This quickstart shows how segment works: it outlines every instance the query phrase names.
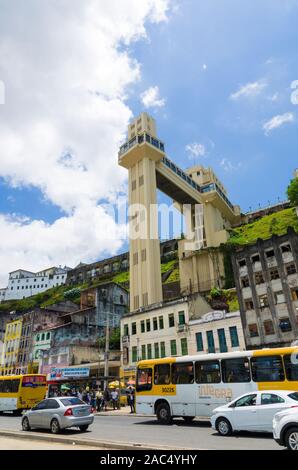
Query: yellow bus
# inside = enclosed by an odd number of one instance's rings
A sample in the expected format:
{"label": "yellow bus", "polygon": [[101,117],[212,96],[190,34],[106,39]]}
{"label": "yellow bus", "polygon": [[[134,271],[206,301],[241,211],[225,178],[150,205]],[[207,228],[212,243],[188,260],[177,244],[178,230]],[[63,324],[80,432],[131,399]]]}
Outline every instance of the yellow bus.
{"label": "yellow bus", "polygon": [[14,375],[0,376],[0,412],[7,411],[12,411],[16,414],[21,414],[24,409],[30,409],[38,402],[45,398],[47,385],[46,380],[46,375],[36,374],[27,374],[23,375]]}
{"label": "yellow bus", "polygon": [[289,390],[298,391],[298,347],[289,347],[214,354],[174,357],[152,360],[143,360],[138,363],[136,390],[136,412],[151,415],[155,414],[160,423],[169,424],[173,417],[183,417],[186,421],[190,421],[196,417],[210,417],[214,409],[234,399],[243,394],[258,390]]}

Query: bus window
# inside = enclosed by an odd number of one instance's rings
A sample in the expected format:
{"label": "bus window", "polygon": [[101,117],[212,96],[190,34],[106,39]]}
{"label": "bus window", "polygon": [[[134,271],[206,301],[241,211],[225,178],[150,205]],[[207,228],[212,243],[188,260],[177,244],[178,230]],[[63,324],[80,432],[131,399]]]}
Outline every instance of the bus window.
{"label": "bus window", "polygon": [[194,372],[193,363],[191,362],[188,362],[184,363],[178,363],[172,364],[172,383],[175,384],[190,384],[194,383]]}
{"label": "bus window", "polygon": [[218,360],[214,360],[212,361],[208,361],[196,362],[195,366],[196,370],[196,382],[202,384],[217,383],[221,383],[220,364]]}
{"label": "bus window", "polygon": [[262,356],[258,357],[254,357],[251,359],[252,373],[252,377],[254,382],[273,382],[284,381],[285,378],[281,356]]}
{"label": "bus window", "polygon": [[8,380],[4,380],[0,382],[0,393],[16,393],[18,392],[20,380],[18,379],[12,379]]}
{"label": "bus window", "polygon": [[284,361],[286,373],[287,380],[292,381],[298,381],[298,355],[296,355],[295,359],[294,357],[295,361],[294,363],[293,359],[291,355],[285,355],[284,357]]}
{"label": "bus window", "polygon": [[242,358],[236,358],[224,360],[221,361],[222,373],[224,383],[246,383],[251,381],[250,368],[249,364],[249,360],[246,356]]}
{"label": "bus window", "polygon": [[166,385],[170,384],[170,365],[168,364],[159,364],[161,365],[156,365],[154,371],[154,384],[157,385]]}
{"label": "bus window", "polygon": [[138,369],[137,374],[137,378],[136,391],[138,392],[143,391],[147,391],[152,389],[152,368],[146,368],[142,369]]}

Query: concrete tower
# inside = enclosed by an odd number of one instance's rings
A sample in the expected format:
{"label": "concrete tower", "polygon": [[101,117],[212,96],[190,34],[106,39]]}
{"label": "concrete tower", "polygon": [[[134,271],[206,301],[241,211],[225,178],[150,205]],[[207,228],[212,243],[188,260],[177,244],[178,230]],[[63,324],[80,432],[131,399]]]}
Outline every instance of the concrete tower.
{"label": "concrete tower", "polygon": [[158,234],[158,221],[154,214],[157,202],[156,191],[157,187],[156,178],[156,163],[164,157],[164,145],[156,138],[156,127],[155,120],[146,113],[143,113],[128,126],[128,141],[120,148],[119,157],[119,164],[129,170],[129,208],[130,230],[130,311],[136,310],[141,307],[162,301],[162,286],[160,268],[160,244]]}

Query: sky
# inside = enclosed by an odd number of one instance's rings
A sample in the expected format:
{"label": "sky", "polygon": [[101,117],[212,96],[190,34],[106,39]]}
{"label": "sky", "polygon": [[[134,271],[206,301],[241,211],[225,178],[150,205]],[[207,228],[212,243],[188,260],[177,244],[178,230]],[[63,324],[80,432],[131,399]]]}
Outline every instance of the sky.
{"label": "sky", "polygon": [[[296,152],[298,129],[298,66],[297,43],[298,0],[160,0],[53,0],[47,3],[36,0],[0,0],[0,272],[0,287],[6,287],[8,272],[20,268],[36,271],[52,265],[76,266],[80,261],[91,262],[124,251],[127,247],[125,220],[115,220],[110,208],[121,198],[125,202],[127,193],[127,171],[117,165],[117,151],[124,139],[129,121],[143,111],[153,115],[157,122],[158,136],[165,142],[167,155],[184,169],[198,163],[212,167],[227,189],[231,202],[240,205],[243,212],[285,199],[286,188],[298,163]],[[169,201],[159,194],[159,201]]]}

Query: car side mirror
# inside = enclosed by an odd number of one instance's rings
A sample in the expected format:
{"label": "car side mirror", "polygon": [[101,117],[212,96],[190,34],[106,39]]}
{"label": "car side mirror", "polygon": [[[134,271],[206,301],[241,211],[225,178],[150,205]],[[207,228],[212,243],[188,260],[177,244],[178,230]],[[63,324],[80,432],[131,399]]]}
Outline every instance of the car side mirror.
{"label": "car side mirror", "polygon": [[234,408],[237,406],[235,405],[237,404],[233,403],[229,405],[229,408]]}

